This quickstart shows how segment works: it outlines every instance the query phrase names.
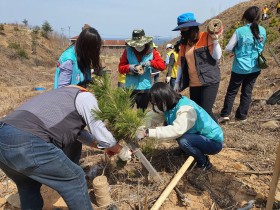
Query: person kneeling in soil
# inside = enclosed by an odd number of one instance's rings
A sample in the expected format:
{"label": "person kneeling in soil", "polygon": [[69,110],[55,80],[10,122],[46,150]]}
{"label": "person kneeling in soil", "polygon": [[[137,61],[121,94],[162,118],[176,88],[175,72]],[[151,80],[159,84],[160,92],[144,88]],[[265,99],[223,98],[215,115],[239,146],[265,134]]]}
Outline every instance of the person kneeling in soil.
{"label": "person kneeling in soil", "polygon": [[[193,101],[188,98],[177,93],[166,83],[159,82],[153,85],[149,93],[149,99],[153,107],[153,110],[147,113],[146,118],[147,118],[146,125],[138,128],[135,134],[138,140],[148,137],[155,138],[159,140],[169,140],[176,139],[180,148],[188,155],[193,156],[197,163],[197,167],[207,170],[212,167],[208,155],[213,155],[219,153],[222,149],[223,143],[223,132],[221,128],[211,117],[207,112]],[[165,121],[168,126],[159,126],[155,128],[149,128],[149,127]]]}
{"label": "person kneeling in soil", "polygon": [[[90,146],[107,148],[108,152],[116,154],[124,161],[131,159],[131,151],[126,147],[119,145],[113,136],[106,128],[103,122],[95,118],[92,114],[92,110],[99,110],[95,96],[82,87],[76,86],[66,86],[37,95],[0,120],[0,167],[6,174],[10,178],[16,183],[20,198],[21,205],[21,209],[27,209],[38,210],[43,208],[43,200],[40,191],[42,183],[57,191],[63,198],[70,210],[89,210],[93,209],[91,203],[88,191],[84,172],[81,167],[69,159],[64,151],[64,147],[74,149],[74,147],[69,147],[78,140],[85,144]],[[87,125],[89,132],[84,129]]]}

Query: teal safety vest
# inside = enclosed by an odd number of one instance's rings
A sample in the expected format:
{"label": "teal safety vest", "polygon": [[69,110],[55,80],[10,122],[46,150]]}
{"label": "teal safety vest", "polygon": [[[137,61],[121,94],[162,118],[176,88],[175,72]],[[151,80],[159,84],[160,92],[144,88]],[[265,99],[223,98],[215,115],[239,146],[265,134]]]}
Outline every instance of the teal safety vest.
{"label": "teal safety vest", "polygon": [[185,133],[194,134],[196,134],[201,135],[207,137],[207,138],[218,142],[222,142],[223,140],[223,132],[221,128],[211,117],[207,112],[193,101],[184,96],[183,96],[174,108],[165,112],[165,119],[168,125],[174,124],[173,123],[176,118],[176,114],[180,107],[185,105],[190,106],[195,110],[197,115],[197,119],[195,122],[194,126]]}
{"label": "teal safety vest", "polygon": [[258,66],[258,51],[261,52],[263,51],[266,38],[266,33],[265,29],[261,26],[259,26],[260,35],[261,39],[260,41],[254,38],[254,37],[251,31],[250,26],[252,24],[248,24],[244,26],[237,29],[236,28],[237,38],[238,39],[237,44],[234,48],[234,60],[232,66],[232,70],[234,73],[241,74],[248,74],[260,71],[260,69]]}
{"label": "teal safety vest", "polygon": [[[130,88],[132,88],[136,90],[148,90],[150,89],[152,85],[151,76],[152,71],[152,67],[144,67],[144,71],[145,71],[143,75],[134,75],[126,74],[126,80],[125,87]],[[129,47],[126,48],[127,54],[127,59],[129,64],[140,64],[134,52],[133,53],[133,48]],[[153,53],[152,51],[143,56],[141,62],[149,61],[153,59]]]}
{"label": "teal safety vest", "polygon": [[81,71],[78,66],[77,59],[75,51],[75,47],[76,46],[72,45],[63,52],[58,61],[58,65],[57,65],[55,74],[54,83],[54,89],[57,89],[58,87],[59,78],[60,74],[60,67],[59,69],[60,64],[61,64],[67,61],[67,60],[71,60],[73,64],[72,75],[71,79],[71,83],[68,85],[77,85],[82,82],[91,80],[91,74],[90,69],[86,71],[86,75],[84,77],[84,75]]}

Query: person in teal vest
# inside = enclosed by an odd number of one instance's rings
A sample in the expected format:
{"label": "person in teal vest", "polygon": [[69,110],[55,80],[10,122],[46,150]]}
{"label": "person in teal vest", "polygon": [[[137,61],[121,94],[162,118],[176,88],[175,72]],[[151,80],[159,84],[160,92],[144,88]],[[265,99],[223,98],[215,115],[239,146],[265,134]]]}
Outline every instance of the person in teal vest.
{"label": "person in teal vest", "polygon": [[226,52],[233,52],[234,56],[232,67],[232,71],[230,81],[228,86],[226,95],[224,100],[224,104],[220,114],[219,123],[223,123],[230,120],[229,116],[230,116],[235,98],[241,85],[240,103],[236,111],[235,116],[236,121],[246,121],[250,105],[253,88],[258,76],[260,75],[261,70],[258,64],[258,53],[263,51],[266,39],[266,31],[263,27],[258,24],[261,16],[261,10],[256,6],[250,6],[244,13],[242,19],[244,21],[245,25],[236,29],[229,42],[226,47]]}
{"label": "person in teal vest", "polygon": [[145,33],[143,29],[135,29],[132,33],[132,39],[127,39],[126,42],[127,46],[122,55],[120,59],[119,67],[118,69],[120,74],[126,74],[125,88],[132,88],[133,92],[131,96],[132,102],[132,107],[136,103],[138,109],[142,109],[144,111],[147,107],[149,102],[148,99],[148,92],[152,85],[152,79],[151,77],[153,68],[159,70],[157,71],[162,71],[166,68],[165,64],[158,51],[152,48],[152,37],[145,36]]}
{"label": "person in teal vest", "polygon": [[[100,36],[97,30],[89,26],[84,27],[77,40],[74,44],[70,46],[63,52],[58,61],[55,74],[54,83],[54,89],[60,88],[69,85],[78,85],[82,87],[86,88],[88,83],[92,81],[91,69],[95,69],[97,74],[99,74],[97,70],[101,69],[100,60],[100,52],[102,41]],[[74,162],[78,164],[81,156],[82,145],[79,141],[75,141],[73,144],[66,147],[63,150],[68,157]]]}
{"label": "person in teal vest", "polygon": [[95,72],[101,69],[100,58],[100,52],[102,40],[97,30],[91,27],[89,27],[84,29],[80,34],[76,42],[65,50],[60,57],[57,64],[54,81],[54,89],[69,85],[78,85],[84,87],[86,87],[88,83],[92,80],[91,73],[91,69],[95,69]]}
{"label": "person in teal vest", "polygon": [[[171,140],[176,139],[179,145],[180,149],[188,155],[193,156],[197,163],[197,167],[207,170],[212,167],[208,155],[213,155],[218,153],[222,150],[223,144],[223,132],[221,128],[212,118],[207,112],[193,101],[186,97],[181,95],[173,90],[167,83],[159,82],[154,84],[150,90],[149,96],[149,100],[153,106],[153,110],[147,113],[146,125],[139,128],[136,132],[137,139],[140,140],[146,137],[154,138],[160,140]],[[149,127],[165,122],[166,126],[160,126],[153,128]]]}

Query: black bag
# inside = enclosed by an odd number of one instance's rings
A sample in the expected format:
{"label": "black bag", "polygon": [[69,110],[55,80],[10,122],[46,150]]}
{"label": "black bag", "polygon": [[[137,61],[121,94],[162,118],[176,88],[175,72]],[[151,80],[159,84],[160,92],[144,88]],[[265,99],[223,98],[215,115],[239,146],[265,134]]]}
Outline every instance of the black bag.
{"label": "black bag", "polygon": [[[256,45],[256,48],[258,53],[258,57],[257,60],[258,58],[257,62],[258,60],[258,65],[260,69],[265,69],[269,67],[267,63],[267,61],[265,57],[264,58],[263,54],[258,51],[258,47]],[[254,40],[255,42],[255,39]]]}
{"label": "black bag", "polygon": [[258,56],[258,65],[261,69],[265,69],[269,67],[267,63],[267,62],[266,58],[261,54],[263,53],[259,53]]}

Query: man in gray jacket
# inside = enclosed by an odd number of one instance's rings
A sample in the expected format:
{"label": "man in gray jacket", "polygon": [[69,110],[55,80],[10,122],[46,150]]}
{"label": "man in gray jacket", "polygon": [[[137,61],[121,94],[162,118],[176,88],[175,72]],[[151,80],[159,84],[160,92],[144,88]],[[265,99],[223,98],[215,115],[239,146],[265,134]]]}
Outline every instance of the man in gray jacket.
{"label": "man in gray jacket", "polygon": [[[117,154],[122,160],[126,161],[131,158],[131,153],[129,149],[118,144],[116,140],[113,136],[106,128],[102,121],[95,119],[92,110],[99,110],[96,97],[85,89],[78,86],[67,86],[58,89],[43,93],[32,98],[4,118],[0,120],[0,167],[6,174],[10,178],[16,183],[20,198],[22,209],[43,209],[43,201],[40,191],[41,184],[44,184],[56,190],[63,198],[67,204],[68,208],[73,210],[84,209],[90,210],[92,207],[88,192],[84,173],[81,167],[71,161],[63,151],[66,148],[68,148],[78,140],[90,146],[106,148],[111,152]],[[88,131],[84,130],[87,125]]]}

